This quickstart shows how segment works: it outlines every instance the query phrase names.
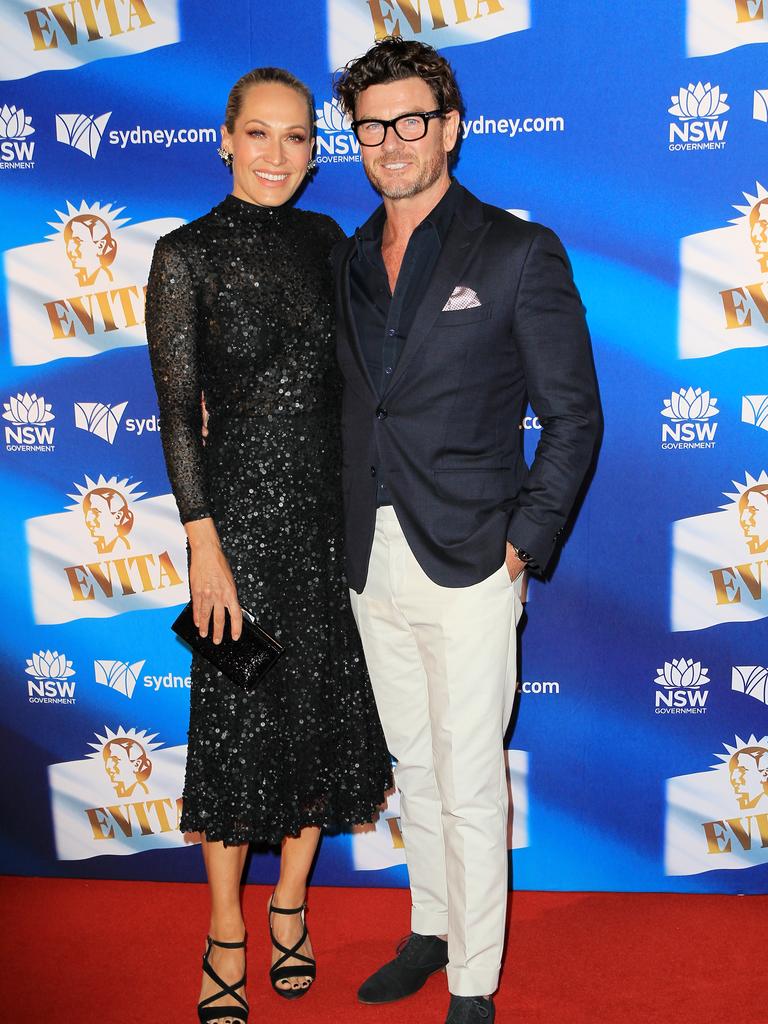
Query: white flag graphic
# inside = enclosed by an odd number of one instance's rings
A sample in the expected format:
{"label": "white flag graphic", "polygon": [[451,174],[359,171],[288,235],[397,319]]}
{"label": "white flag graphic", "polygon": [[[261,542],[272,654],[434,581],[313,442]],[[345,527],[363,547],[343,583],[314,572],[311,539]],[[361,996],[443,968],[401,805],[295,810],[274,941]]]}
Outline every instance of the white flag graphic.
{"label": "white flag graphic", "polygon": [[444,4],[442,15],[438,5],[403,0],[327,0],[328,50],[331,71],[341,67],[353,56],[363,53],[379,38],[391,34],[421,41],[441,49],[448,47],[478,43],[529,28],[531,23],[529,0],[512,0],[473,6],[471,14],[457,23],[457,14],[453,4]]}
{"label": "white flag graphic", "polygon": [[[48,770],[53,824],[58,860],[77,860],[104,855],[130,855],[151,849],[184,847],[195,841],[180,832],[177,827],[184,781],[187,745],[156,750],[149,748],[151,771],[146,781],[136,781],[129,759],[138,749],[143,754],[148,748],[143,736],[139,734],[140,743],[132,748],[119,733],[94,757],[51,765]],[[126,782],[122,797],[118,796],[107,770],[121,773]]]}
{"label": "white flag graphic", "polygon": [[5,0],[0,18],[0,80],[18,79],[43,71],[71,69],[92,61],[110,57],[122,57],[178,42],[180,37],[176,0],[133,0],[116,4],[73,2],[37,7],[25,0]]}
{"label": "white flag graphic", "polygon": [[[12,362],[18,365],[38,364],[66,357],[89,357],[114,348],[147,344],[144,323],[144,290],[156,240],[185,222],[177,218],[164,218],[123,226],[125,221],[116,218],[121,211],[82,204],[81,210],[71,205],[55,226],[58,234],[47,240],[6,251],[4,259]],[[112,262],[98,254],[106,239],[112,250]]]}
{"label": "white flag graphic", "polygon": [[[101,486],[94,484],[88,493],[95,495],[86,506],[88,488],[83,488],[84,502],[69,510],[26,520],[26,528],[34,618],[38,624],[55,624],[88,617],[109,617],[136,610],[147,610],[178,605],[188,601],[186,541],[173,496],[168,494],[140,500],[133,499],[125,487],[115,487],[113,481]],[[114,520],[121,517],[125,526],[114,527]]]}
{"label": "white flag graphic", "polygon": [[744,45],[768,42],[768,10],[765,0],[687,0],[686,36],[687,40],[687,55],[691,57],[704,56],[724,52]]}

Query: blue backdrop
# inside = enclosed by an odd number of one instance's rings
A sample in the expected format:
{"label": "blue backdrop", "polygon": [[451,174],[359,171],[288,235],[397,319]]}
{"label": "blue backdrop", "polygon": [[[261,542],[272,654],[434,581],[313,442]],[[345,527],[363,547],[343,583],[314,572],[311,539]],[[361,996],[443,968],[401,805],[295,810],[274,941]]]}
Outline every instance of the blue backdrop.
{"label": "blue backdrop", "polygon": [[[6,0],[0,13],[0,152],[2,247],[2,521],[3,841],[0,872],[117,878],[200,879],[201,857],[175,830],[186,737],[189,657],[168,629],[185,598],[183,539],[165,474],[143,329],[143,289],[155,238],[220,202],[232,182],[214,151],[228,89],[241,72],[265,63],[286,66],[309,83],[316,97],[319,169],[299,204],[332,214],[349,233],[375,206],[347,123],[332,100],[331,71],[392,29],[441,47],[456,69],[466,104],[457,177],[484,200],[552,226],[567,246],[588,313],[605,410],[606,434],[598,468],[551,583],[532,583],[522,646],[521,693],[509,758],[515,809],[512,860],[515,886],[538,889],[758,892],[768,881],[768,263],[768,6],[761,0],[696,0],[634,4],[530,0],[295,0],[290,5],[126,0],[37,7]],[[405,885],[396,796],[373,832],[324,840],[315,880],[332,884]],[[278,863],[271,852],[256,852],[249,872],[253,880],[273,879]],[[531,456],[539,433],[532,416],[522,426]]]}

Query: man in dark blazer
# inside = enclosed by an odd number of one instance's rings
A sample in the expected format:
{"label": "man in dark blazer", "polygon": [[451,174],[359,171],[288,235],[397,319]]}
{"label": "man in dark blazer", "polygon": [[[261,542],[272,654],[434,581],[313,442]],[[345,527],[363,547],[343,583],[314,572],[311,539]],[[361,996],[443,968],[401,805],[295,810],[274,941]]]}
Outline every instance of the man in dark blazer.
{"label": "man in dark blazer", "polygon": [[[516,634],[524,569],[545,572],[597,448],[601,418],[588,332],[567,256],[553,232],[481,202],[449,176],[449,157],[456,144],[462,101],[450,66],[434,49],[419,42],[388,38],[347,66],[336,87],[359,141],[365,172],[384,202],[354,237],[337,245],[338,358],[345,381],[342,428],[347,570],[352,603],[401,794],[401,820],[412,894],[411,937],[395,958],[362,984],[358,997],[367,1004],[394,1001],[419,989],[431,972],[447,966],[450,1024],[492,1020],[503,943],[507,893],[507,796],[503,742],[516,688]],[[529,401],[543,427],[532,467],[525,464],[520,426]]]}

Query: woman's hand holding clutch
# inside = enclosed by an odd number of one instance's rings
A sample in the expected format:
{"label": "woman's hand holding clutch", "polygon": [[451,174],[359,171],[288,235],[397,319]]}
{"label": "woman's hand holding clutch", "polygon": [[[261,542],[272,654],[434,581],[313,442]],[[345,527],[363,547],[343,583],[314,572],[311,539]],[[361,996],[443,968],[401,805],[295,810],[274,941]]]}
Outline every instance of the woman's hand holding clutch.
{"label": "woman's hand holding clutch", "polygon": [[228,562],[221,548],[213,519],[208,518],[187,523],[186,529],[190,544],[191,556],[189,577],[195,624],[201,637],[207,636],[212,616],[212,639],[217,645],[222,641],[225,622],[225,609],[230,614],[232,640],[239,639],[242,629],[242,614],[233,577]]}

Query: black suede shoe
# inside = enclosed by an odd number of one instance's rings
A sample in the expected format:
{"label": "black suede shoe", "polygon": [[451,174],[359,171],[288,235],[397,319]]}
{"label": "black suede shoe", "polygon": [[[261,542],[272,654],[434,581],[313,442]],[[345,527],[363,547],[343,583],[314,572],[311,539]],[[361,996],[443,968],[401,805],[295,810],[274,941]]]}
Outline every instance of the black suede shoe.
{"label": "black suede shoe", "polygon": [[452,994],[446,1024],[492,1024],[495,1019],[495,1007],[492,1000],[481,997],[465,997]]}
{"label": "black suede shoe", "polygon": [[435,936],[423,936],[413,932],[409,937],[403,940],[397,948],[395,959],[387,963],[364,982],[358,990],[358,998],[360,1002],[368,1004],[379,1004],[393,1002],[411,995],[421,989],[430,975],[445,967],[448,963],[447,942]]}

